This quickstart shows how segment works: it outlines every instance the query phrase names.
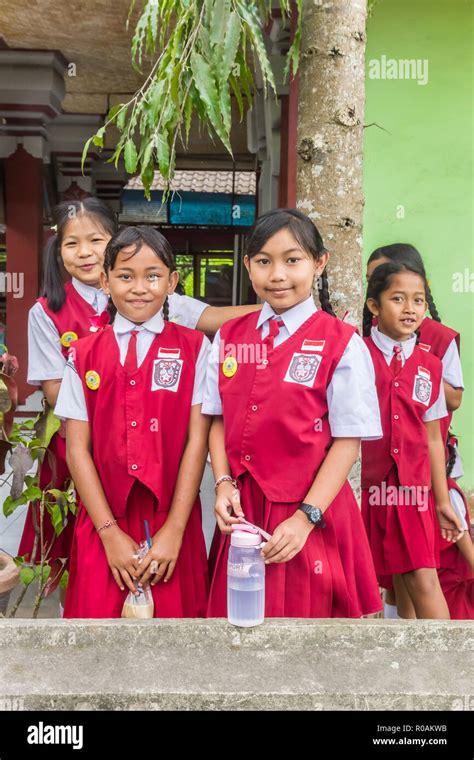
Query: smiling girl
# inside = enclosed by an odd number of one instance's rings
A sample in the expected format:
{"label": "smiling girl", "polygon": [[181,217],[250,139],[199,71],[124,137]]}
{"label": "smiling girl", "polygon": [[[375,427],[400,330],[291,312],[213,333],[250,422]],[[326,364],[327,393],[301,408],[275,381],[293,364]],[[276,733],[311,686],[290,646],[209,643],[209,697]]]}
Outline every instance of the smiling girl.
{"label": "smiling girl", "polygon": [[[214,415],[210,436],[211,461],[215,478],[217,527],[211,554],[211,587],[207,616],[226,616],[226,566],[232,528],[240,514],[272,535],[263,550],[266,567],[265,614],[271,617],[359,617],[382,609],[369,547],[360,512],[347,477],[358,455],[360,438],[380,438],[381,431],[372,365],[365,345],[353,327],[335,318],[331,308],[325,269],[329,255],[313,222],[296,209],[274,210],[259,218],[247,242],[245,264],[257,295],[265,301],[260,315],[249,315],[226,323],[215,338],[208,368],[203,414]],[[315,306],[311,289],[317,280],[321,310]]]}
{"label": "smiling girl", "polygon": [[[117,309],[114,324],[78,342],[72,348],[55,412],[67,421],[67,461],[81,500],[74,537],[64,617],[107,618],[119,617],[128,590],[136,593],[136,583],[151,583],[156,617],[192,617],[205,615],[207,592],[207,565],[198,492],[207,453],[208,422],[201,412],[209,341],[202,333],[167,321],[167,301],[179,280],[170,246],[160,233],[148,227],[129,227],[116,234],[107,245],[101,284]],[[139,542],[145,539],[145,519],[149,522],[153,544],[141,565],[135,557]]]}

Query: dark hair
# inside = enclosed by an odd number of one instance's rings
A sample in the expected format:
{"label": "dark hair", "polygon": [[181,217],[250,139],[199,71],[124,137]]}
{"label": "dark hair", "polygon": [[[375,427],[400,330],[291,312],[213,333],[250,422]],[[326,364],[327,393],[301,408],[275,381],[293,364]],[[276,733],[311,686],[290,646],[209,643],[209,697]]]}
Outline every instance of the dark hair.
{"label": "dark hair", "polygon": [[[277,209],[267,212],[258,218],[247,238],[246,245],[246,255],[251,258],[258,254],[268,240],[282,229],[289,229],[301,247],[317,261],[327,251],[324,246],[322,238],[318,230],[310,218],[298,210],[286,208],[287,209]],[[326,268],[320,276],[320,284],[318,291],[321,308],[332,316],[336,316],[332,308],[330,301]]]}
{"label": "dark hair", "polygon": [[117,231],[118,223],[115,215],[111,210],[102,200],[94,197],[87,197],[82,200],[70,200],[61,202],[52,210],[52,219],[57,231],[46,243],[44,251],[44,271],[41,295],[46,297],[49,308],[54,312],[58,312],[64,304],[66,296],[64,287],[63,268],[61,257],[61,247],[65,229],[68,222],[80,216],[88,216],[94,218],[103,229],[112,236]]}
{"label": "dark hair", "polygon": [[456,449],[453,440],[454,436],[450,429],[447,435],[446,446],[448,453],[448,459],[446,465],[446,472],[448,478],[451,474],[456,460]]}
{"label": "dark hair", "polygon": [[[366,293],[363,311],[363,336],[370,336],[373,316],[367,305],[367,299],[374,299],[378,304],[381,293],[389,288],[393,276],[401,272],[410,271],[420,276],[424,280],[425,294],[427,286],[425,274],[423,269],[419,269],[414,265],[410,265],[394,262],[389,262],[378,266],[373,272],[369,280]],[[417,329],[417,344],[419,340],[419,332]]]}
{"label": "dark hair", "polygon": [[417,270],[422,272],[426,282],[426,299],[431,317],[436,321],[441,322],[441,319],[435,305],[431,291],[427,282],[426,274],[423,261],[420,253],[415,247],[409,244],[401,243],[397,243],[376,248],[368,259],[368,264],[381,258],[385,258],[392,262],[403,264],[409,267],[415,266]]}
{"label": "dark hair", "polygon": [[[104,269],[106,274],[113,269],[119,252],[123,249],[130,246],[135,246],[129,257],[130,258],[137,254],[141,249],[144,244],[151,248],[160,259],[171,272],[176,271],[176,265],[171,246],[167,239],[158,231],[152,227],[142,225],[137,226],[129,226],[121,228],[111,239],[106,246],[104,262]],[[169,318],[169,308],[168,297],[166,297],[163,307],[163,316],[167,322]],[[112,318],[116,315],[116,308],[111,299],[109,305],[109,312]]]}

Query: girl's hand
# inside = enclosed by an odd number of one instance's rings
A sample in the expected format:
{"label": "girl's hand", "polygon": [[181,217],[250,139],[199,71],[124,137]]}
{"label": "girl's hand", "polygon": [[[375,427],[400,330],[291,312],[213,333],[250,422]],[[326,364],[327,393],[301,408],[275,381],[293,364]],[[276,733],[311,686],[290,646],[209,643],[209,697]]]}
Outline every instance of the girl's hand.
{"label": "girl's hand", "polygon": [[450,504],[444,504],[438,505],[437,503],[436,508],[438,519],[441,529],[441,533],[443,538],[448,541],[455,542],[460,539],[464,532],[460,524],[458,517],[454,511]]}
{"label": "girl's hand", "polygon": [[136,574],[138,567],[138,560],[133,556],[138,552],[139,548],[138,544],[127,534],[116,525],[103,531],[102,540],[110,569],[117,584],[121,590],[125,590],[124,583],[136,596],[138,592],[134,584],[132,579]]}
{"label": "girl's hand", "polygon": [[262,555],[265,560],[265,564],[286,562],[292,559],[304,546],[309,535],[312,531],[314,527],[303,512],[297,511],[294,515],[278,525],[269,541],[267,542],[262,550]]}
{"label": "girl's hand", "polygon": [[[161,529],[153,536],[152,542],[152,546],[144,557],[138,563],[137,579],[143,586],[151,580],[151,587],[164,578],[165,583],[171,578],[174,571],[181,547],[183,538],[183,531],[167,522],[165,522]],[[153,572],[156,567],[157,572]]]}
{"label": "girl's hand", "polygon": [[232,512],[235,515],[245,517],[240,502],[240,495],[238,490],[228,481],[224,481],[218,487],[214,511],[218,526],[222,533],[228,534],[232,533],[231,524],[241,524],[237,517],[232,517]]}

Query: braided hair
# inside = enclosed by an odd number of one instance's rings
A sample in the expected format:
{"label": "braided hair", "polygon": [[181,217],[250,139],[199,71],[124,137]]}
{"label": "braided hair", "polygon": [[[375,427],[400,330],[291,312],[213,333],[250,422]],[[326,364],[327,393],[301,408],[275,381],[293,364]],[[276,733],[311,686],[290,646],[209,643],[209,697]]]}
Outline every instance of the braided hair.
{"label": "braided hair", "polygon": [[[104,269],[106,275],[113,269],[119,252],[123,249],[134,245],[134,249],[130,254],[130,258],[137,254],[144,244],[151,248],[170,271],[170,273],[176,271],[176,265],[171,246],[167,239],[155,228],[143,225],[123,227],[110,239],[105,250]],[[163,305],[163,318],[169,322],[169,302],[167,296]],[[116,314],[116,307],[110,298],[108,309],[112,321]]]}
{"label": "braided hair", "polygon": [[[421,255],[417,249],[410,244],[402,243],[395,243],[375,249],[368,259],[368,264],[383,258],[391,262],[402,264],[406,265],[410,270],[413,265],[420,274],[427,280],[423,261]],[[426,299],[431,317],[436,321],[442,322],[438,312],[428,283],[426,281]]]}
{"label": "braided hair", "polygon": [[[322,238],[317,228],[309,217],[295,209],[286,208],[272,210],[259,217],[249,234],[246,243],[246,254],[250,259],[258,254],[270,238],[283,229],[288,229],[303,250],[318,261],[323,254],[327,252],[324,246]],[[325,268],[319,279],[318,288],[318,293],[321,309],[333,316],[336,316],[331,306],[326,269]]]}
{"label": "braided hair", "polygon": [[[393,276],[402,272],[410,271],[420,276],[423,280],[426,294],[427,286],[424,269],[421,270],[414,265],[408,265],[391,261],[391,262],[379,265],[373,272],[368,283],[363,312],[363,335],[367,338],[371,333],[373,315],[368,306],[367,301],[372,298],[376,303],[380,303],[380,294],[390,287],[391,280]],[[416,342],[418,345],[419,339],[419,329],[415,331],[417,337]]]}
{"label": "braided hair", "polygon": [[453,434],[449,429],[447,438],[446,445],[448,452],[448,459],[446,465],[446,473],[448,477],[450,476],[455,464],[456,456],[456,448],[452,442]]}

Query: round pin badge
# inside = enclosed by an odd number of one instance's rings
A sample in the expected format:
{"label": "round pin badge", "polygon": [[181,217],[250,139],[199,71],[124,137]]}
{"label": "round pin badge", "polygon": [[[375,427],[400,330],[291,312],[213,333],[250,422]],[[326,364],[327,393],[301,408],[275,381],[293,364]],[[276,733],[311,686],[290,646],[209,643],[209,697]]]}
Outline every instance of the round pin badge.
{"label": "round pin badge", "polygon": [[236,358],[232,356],[228,356],[224,361],[222,365],[222,371],[226,377],[232,377],[237,372],[238,364]]}
{"label": "round pin badge", "polygon": [[100,375],[95,371],[88,371],[85,376],[86,384],[89,389],[93,390],[97,390],[100,384]]}
{"label": "round pin badge", "polygon": [[63,346],[67,348],[69,348],[70,344],[75,341],[78,340],[78,336],[75,332],[71,331],[67,331],[61,335],[60,341]]}

